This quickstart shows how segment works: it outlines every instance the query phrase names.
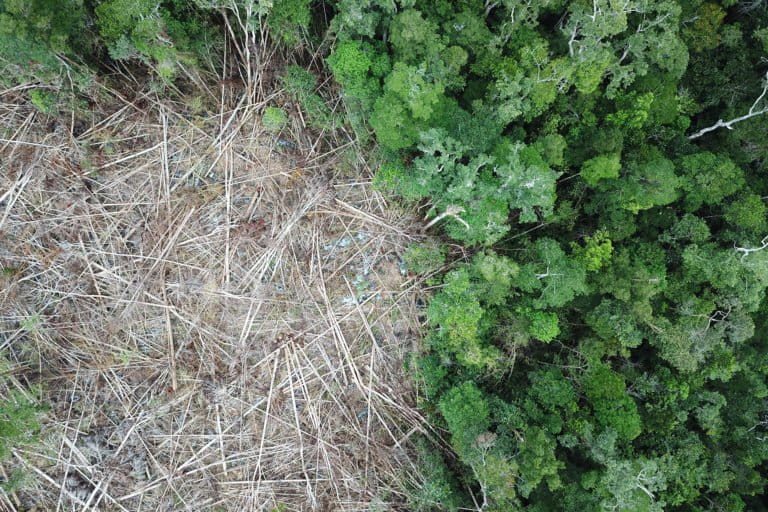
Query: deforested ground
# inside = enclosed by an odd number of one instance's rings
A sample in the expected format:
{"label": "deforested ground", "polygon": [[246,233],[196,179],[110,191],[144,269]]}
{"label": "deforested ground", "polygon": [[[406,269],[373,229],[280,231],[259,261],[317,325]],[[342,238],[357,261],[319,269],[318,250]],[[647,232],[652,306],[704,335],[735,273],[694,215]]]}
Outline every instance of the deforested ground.
{"label": "deforested ground", "polygon": [[119,91],[103,86],[87,109],[73,115],[42,114],[29,103],[23,86],[0,93],[0,259],[0,341],[9,361],[10,387],[39,389],[41,401],[50,405],[43,417],[41,443],[15,449],[3,472],[21,468],[26,480],[20,491],[0,495],[0,508],[8,510],[230,511],[263,510],[396,510],[408,485],[419,479],[410,457],[411,441],[423,427],[407,377],[406,360],[419,331],[415,281],[404,274],[400,255],[415,233],[415,221],[372,188],[369,171],[350,141],[307,129],[297,111],[279,134],[266,132],[260,119],[267,101],[281,101],[279,93],[244,95],[237,83],[211,83],[209,91],[176,100],[163,99],[138,82]]}

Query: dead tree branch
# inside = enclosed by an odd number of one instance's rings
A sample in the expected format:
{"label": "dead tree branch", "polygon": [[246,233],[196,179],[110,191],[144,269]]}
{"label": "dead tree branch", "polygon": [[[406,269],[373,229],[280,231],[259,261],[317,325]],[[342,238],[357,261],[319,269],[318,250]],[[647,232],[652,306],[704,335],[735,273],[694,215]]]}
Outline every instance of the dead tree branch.
{"label": "dead tree branch", "polygon": [[733,130],[733,125],[746,120],[763,114],[768,113],[768,105],[765,105],[762,109],[756,110],[758,106],[765,97],[768,92],[768,73],[767,71],[765,84],[761,93],[750,108],[747,114],[727,121],[720,119],[713,125],[702,129],[687,137],[691,140],[698,138],[708,133],[724,127],[730,130]]}

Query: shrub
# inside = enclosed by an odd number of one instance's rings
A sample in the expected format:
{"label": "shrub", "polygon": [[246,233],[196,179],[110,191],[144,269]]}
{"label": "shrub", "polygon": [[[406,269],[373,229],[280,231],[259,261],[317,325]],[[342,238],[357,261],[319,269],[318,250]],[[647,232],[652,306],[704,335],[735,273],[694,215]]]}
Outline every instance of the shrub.
{"label": "shrub", "polygon": [[172,80],[177,76],[182,66],[197,67],[206,58],[211,44],[205,42],[220,39],[216,29],[208,22],[206,13],[188,2],[177,0],[168,0],[164,2],[153,0],[102,0],[95,9],[96,24],[111,57],[116,60],[138,60],[153,68],[162,80]]}
{"label": "shrub", "polygon": [[94,49],[94,37],[88,28],[88,15],[82,0],[8,0],[0,4],[0,77],[5,86],[35,80],[57,84],[67,66],[58,56],[76,57],[82,55],[89,56]]}
{"label": "shrub", "polygon": [[290,65],[282,78],[282,82],[287,92],[291,97],[303,109],[307,123],[314,128],[320,130],[331,130],[337,127],[337,120],[330,111],[323,98],[316,92],[317,84],[317,78],[313,73],[296,65]]}
{"label": "shrub", "polygon": [[266,130],[272,133],[278,133],[284,128],[288,121],[287,114],[282,108],[276,107],[267,107],[262,116],[262,123]]}
{"label": "shrub", "polygon": [[[0,410],[0,462],[9,459],[14,449],[21,446],[37,442],[40,428],[39,415],[46,409],[30,398],[30,391],[22,391],[10,383],[7,374],[8,369],[6,359],[0,359]],[[11,492],[23,481],[23,475],[15,471],[7,481],[2,483],[3,489],[7,492]]]}
{"label": "shrub", "polygon": [[42,113],[49,114],[54,112],[57,100],[56,96],[51,91],[40,89],[34,89],[29,92],[31,102],[36,109]]}
{"label": "shrub", "polygon": [[439,269],[445,263],[446,251],[445,247],[433,242],[424,242],[426,243],[414,244],[408,247],[403,256],[407,269],[416,274],[425,274],[433,272]]}

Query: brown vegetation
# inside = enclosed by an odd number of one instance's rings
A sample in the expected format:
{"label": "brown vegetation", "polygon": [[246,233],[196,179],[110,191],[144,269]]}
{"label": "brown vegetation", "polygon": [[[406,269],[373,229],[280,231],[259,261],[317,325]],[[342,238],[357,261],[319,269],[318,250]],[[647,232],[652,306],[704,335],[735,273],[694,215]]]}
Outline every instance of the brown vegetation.
{"label": "brown vegetation", "polygon": [[22,88],[0,93],[0,263],[5,270],[0,287],[0,338],[18,380],[42,384],[49,405],[40,446],[15,450],[9,466],[23,467],[31,478],[23,490],[0,498],[10,510],[321,510],[387,510],[395,508],[416,470],[409,460],[409,442],[422,425],[403,367],[419,327],[413,307],[415,284],[401,274],[400,258],[411,219],[392,208],[362,177],[370,174],[350,143],[320,139],[302,128],[298,115],[281,136],[264,134],[259,117],[265,103],[243,98],[224,82],[216,94],[175,104],[143,91],[131,99],[104,88],[88,116],[45,116],[31,107]]}

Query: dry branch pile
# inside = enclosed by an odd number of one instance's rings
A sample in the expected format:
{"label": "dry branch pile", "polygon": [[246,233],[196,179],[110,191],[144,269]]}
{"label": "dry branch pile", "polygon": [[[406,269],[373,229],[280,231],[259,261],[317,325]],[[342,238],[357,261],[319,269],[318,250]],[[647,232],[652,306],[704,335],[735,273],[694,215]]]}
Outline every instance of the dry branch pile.
{"label": "dry branch pile", "polygon": [[0,279],[0,341],[18,381],[43,384],[49,406],[40,447],[16,450],[9,466],[23,467],[32,480],[23,491],[1,497],[1,507],[13,510],[222,510],[395,510],[405,484],[416,476],[407,450],[413,434],[422,428],[402,366],[419,326],[413,305],[415,286],[401,274],[400,258],[410,218],[391,209],[351,167],[361,165],[344,146],[321,154],[323,144],[298,130],[282,138],[262,133],[259,113],[264,105],[236,102],[226,84],[213,112],[157,100],[150,92],[128,101],[112,90],[87,120],[45,118],[13,90],[0,96],[0,121],[6,131],[0,139],[0,265],[9,270]]}

